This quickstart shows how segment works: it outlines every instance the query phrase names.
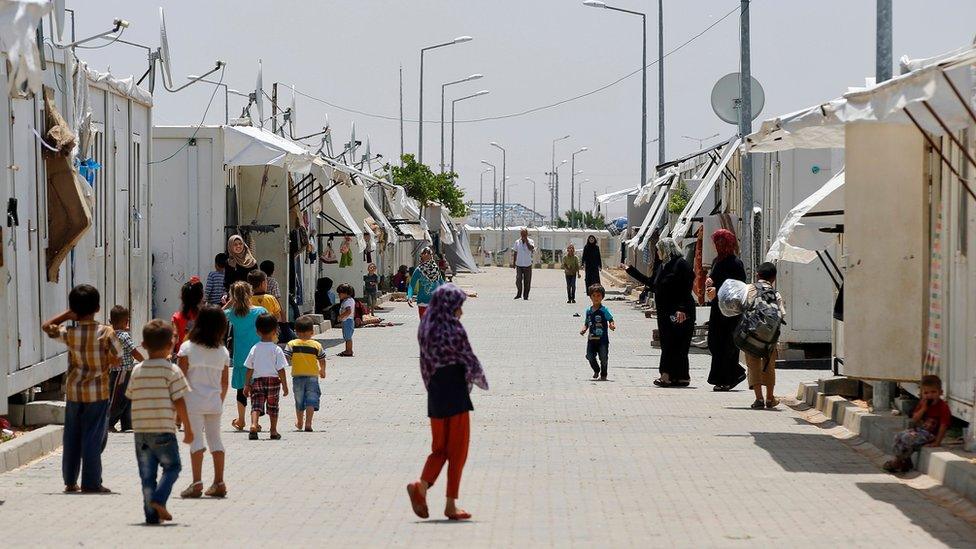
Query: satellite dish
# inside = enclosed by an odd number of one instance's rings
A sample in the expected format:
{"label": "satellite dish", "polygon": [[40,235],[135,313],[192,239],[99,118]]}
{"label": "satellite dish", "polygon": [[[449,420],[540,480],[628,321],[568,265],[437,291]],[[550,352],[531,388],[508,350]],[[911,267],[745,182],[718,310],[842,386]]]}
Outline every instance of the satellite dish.
{"label": "satellite dish", "polygon": [[[716,115],[725,122],[736,126],[739,122],[739,110],[741,99],[740,73],[730,73],[719,79],[714,86],[711,93],[711,105]],[[758,80],[750,76],[751,84],[751,100],[752,120],[756,119],[764,106],[765,97],[763,89]]]}
{"label": "satellite dish", "polygon": [[355,162],[356,140],[356,130],[355,123],[353,120],[351,128],[351,134],[349,146],[349,150],[351,162]]}
{"label": "satellite dish", "polygon": [[258,126],[263,128],[264,120],[264,108],[263,85],[263,66],[262,61],[260,58],[255,87],[255,102],[258,114]]}
{"label": "satellite dish", "polygon": [[296,95],[295,86],[293,85],[291,86],[292,94],[291,103],[290,107],[289,118],[291,125],[292,131],[293,133],[296,126],[297,119],[296,114]]}
{"label": "satellite dish", "polygon": [[364,154],[362,157],[361,161],[367,161],[370,159],[371,153],[370,141],[370,137],[371,136],[367,135]]}
{"label": "satellite dish", "polygon": [[163,77],[167,86],[173,88],[171,62],[171,57],[169,49],[165,20],[164,10],[161,6],[159,9],[160,21],[160,39],[159,56],[162,66]]}
{"label": "satellite dish", "polygon": [[54,19],[56,26],[56,34],[59,41],[61,41],[63,36],[65,15],[65,0],[54,0]]}

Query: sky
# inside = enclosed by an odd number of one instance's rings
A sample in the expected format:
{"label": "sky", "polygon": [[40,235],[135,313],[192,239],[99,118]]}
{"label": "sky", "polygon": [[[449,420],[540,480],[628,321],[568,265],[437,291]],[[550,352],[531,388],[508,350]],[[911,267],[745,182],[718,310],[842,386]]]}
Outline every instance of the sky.
{"label": "sky", "polygon": [[[556,144],[556,163],[587,146],[574,160],[586,207],[592,206],[593,194],[637,186],[640,179],[641,78],[639,73],[593,95],[525,115],[485,121],[461,121],[518,113],[595,90],[641,68],[641,25],[637,16],[583,6],[580,0],[196,0],[68,0],[68,7],[77,10],[76,33],[78,39],[108,30],[116,16],[132,23],[123,39],[155,47],[159,44],[158,6],[164,7],[175,81],[210,69],[218,58],[228,63],[222,81],[245,93],[255,88],[258,59],[262,59],[265,91],[279,81],[279,105],[291,105],[291,86],[322,101],[296,98],[297,135],[319,131],[328,117],[336,145],[347,142],[354,122],[358,139],[370,138],[372,153],[394,161],[400,152],[399,71],[403,71],[404,150],[417,153],[420,49],[462,36],[474,37],[470,42],[427,51],[424,66],[424,162],[436,169],[440,162],[440,85],[479,72],[485,78],[448,87],[446,111],[449,127],[451,99],[486,89],[490,94],[457,103],[455,167],[468,200],[490,202],[492,181],[481,160],[497,165],[501,184],[502,152],[488,144],[493,141],[505,148],[509,199],[533,208],[533,185],[526,178],[535,179],[535,209],[548,215],[547,176],[555,137],[572,136]],[[835,98],[875,74],[875,2],[868,0],[753,0],[751,7],[752,74],[764,87],[766,102],[755,122]],[[739,67],[739,2],[734,0],[664,0],[664,51],[670,52],[733,10],[737,11],[665,59],[665,146],[668,160],[698,150],[699,138],[720,134],[703,142],[711,145],[737,131],[714,115],[708,98],[715,81]],[[969,0],[894,0],[894,64],[900,56],[927,57],[973,43],[976,3]],[[215,86],[199,83],[173,95],[156,84],[154,118],[156,125],[189,125],[200,123]],[[119,43],[77,53],[94,68],[125,76],[146,71],[146,51]],[[647,13],[648,63],[657,60],[657,2],[615,0],[607,4]],[[658,68],[648,67],[648,141],[657,137]],[[204,120],[212,125],[224,122],[223,93],[218,93]],[[560,169],[561,209],[569,208],[570,163]],[[658,159],[657,142],[646,145],[649,175]],[[230,96],[231,118],[239,115],[247,100]],[[610,209],[611,216],[625,213],[620,201]],[[446,129],[445,155],[449,157],[450,129]]]}

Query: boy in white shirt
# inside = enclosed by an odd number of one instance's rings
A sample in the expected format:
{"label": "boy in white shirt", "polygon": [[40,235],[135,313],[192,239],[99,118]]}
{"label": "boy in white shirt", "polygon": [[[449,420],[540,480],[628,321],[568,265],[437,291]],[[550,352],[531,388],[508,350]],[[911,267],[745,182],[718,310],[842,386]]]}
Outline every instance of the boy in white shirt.
{"label": "boy in white shirt", "polygon": [[244,394],[251,399],[252,407],[249,440],[258,440],[258,418],[266,413],[270,418],[270,440],[279,440],[281,436],[277,429],[279,406],[279,390],[287,397],[289,393],[286,375],[284,370],[287,365],[287,360],[283,351],[276,343],[278,320],[269,314],[262,314],[255,320],[255,327],[262,340],[252,347],[245,361],[246,375]]}
{"label": "boy in white shirt", "polygon": [[342,333],[345,345],[344,351],[337,354],[340,357],[353,357],[353,345],[352,340],[355,329],[355,293],[353,288],[348,284],[340,284],[336,289],[338,296],[341,301],[338,319],[342,327]]}

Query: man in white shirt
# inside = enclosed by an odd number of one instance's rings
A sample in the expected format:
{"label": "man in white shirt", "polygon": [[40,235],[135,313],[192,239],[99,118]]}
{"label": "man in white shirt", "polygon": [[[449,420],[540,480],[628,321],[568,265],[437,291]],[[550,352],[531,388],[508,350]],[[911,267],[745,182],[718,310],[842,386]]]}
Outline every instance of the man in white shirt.
{"label": "man in white shirt", "polygon": [[516,286],[517,294],[514,299],[521,299],[528,300],[531,284],[533,260],[533,254],[535,249],[534,242],[528,238],[528,233],[527,229],[523,228],[520,233],[520,237],[515,243],[513,247],[513,256],[512,265],[516,270]]}

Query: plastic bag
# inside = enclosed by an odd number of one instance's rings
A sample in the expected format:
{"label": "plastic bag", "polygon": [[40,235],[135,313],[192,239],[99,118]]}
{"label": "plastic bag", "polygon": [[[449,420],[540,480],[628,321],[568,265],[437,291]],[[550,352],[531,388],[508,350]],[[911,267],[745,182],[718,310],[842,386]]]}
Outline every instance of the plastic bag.
{"label": "plastic bag", "polygon": [[744,282],[732,279],[728,279],[722,285],[718,291],[717,297],[720,311],[727,317],[732,317],[740,315],[744,312],[747,298],[747,286]]}

